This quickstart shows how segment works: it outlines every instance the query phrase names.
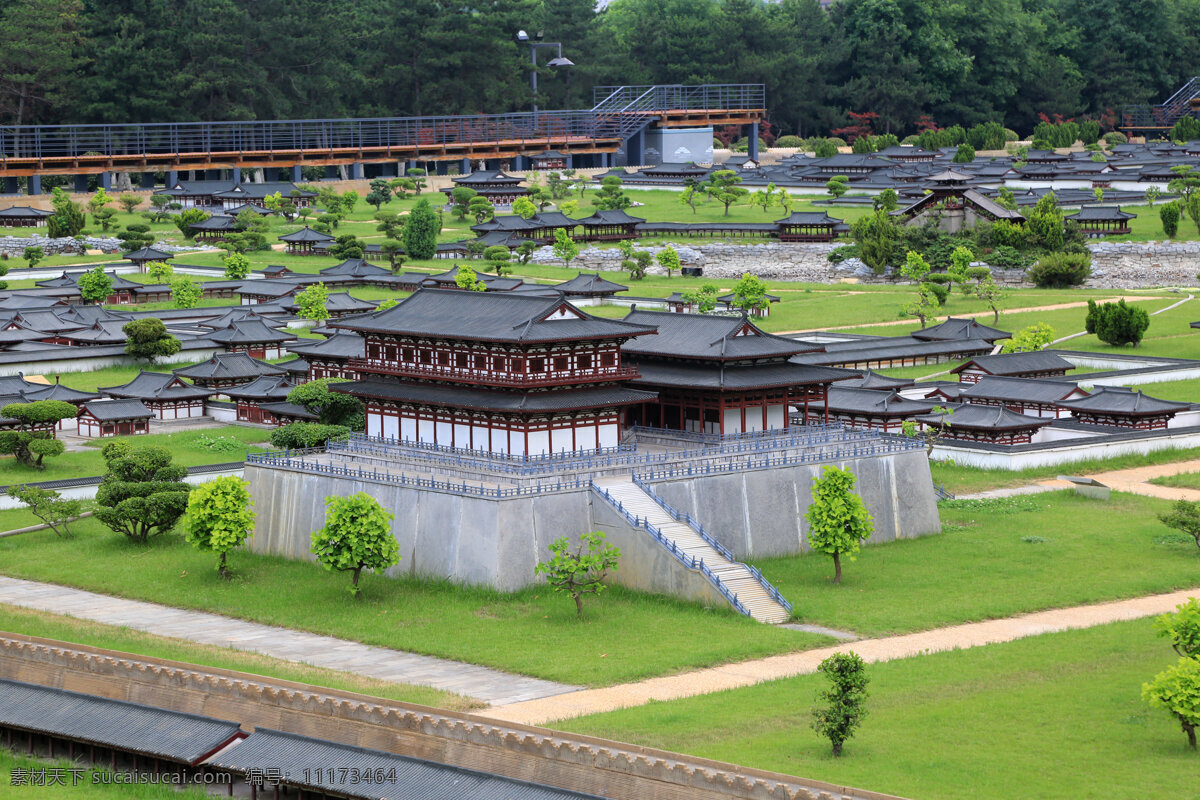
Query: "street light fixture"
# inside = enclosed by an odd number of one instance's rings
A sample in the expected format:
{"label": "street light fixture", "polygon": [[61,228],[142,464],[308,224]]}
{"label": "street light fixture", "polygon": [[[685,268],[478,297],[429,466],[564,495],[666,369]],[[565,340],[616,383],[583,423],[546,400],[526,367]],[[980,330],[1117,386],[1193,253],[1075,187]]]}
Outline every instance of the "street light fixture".
{"label": "street light fixture", "polygon": [[537,48],[551,47],[556,49],[556,56],[546,63],[549,67],[572,67],[575,63],[562,55],[562,43],[542,42],[543,34],[540,30],[532,34],[522,29],[515,34],[515,38],[518,43],[528,45],[530,51],[532,106],[535,124],[538,110],[537,101]]}

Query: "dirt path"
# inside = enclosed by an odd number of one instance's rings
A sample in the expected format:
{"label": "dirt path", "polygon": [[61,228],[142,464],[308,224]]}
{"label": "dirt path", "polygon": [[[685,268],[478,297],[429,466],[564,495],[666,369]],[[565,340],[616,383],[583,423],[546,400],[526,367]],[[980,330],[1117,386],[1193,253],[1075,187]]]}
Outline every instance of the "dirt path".
{"label": "dirt path", "polygon": [[869,662],[883,662],[941,651],[977,647],[1039,635],[1142,618],[1174,610],[1180,604],[1200,592],[1200,588],[1107,603],[1038,612],[1010,618],[953,626],[919,633],[861,641],[727,665],[599,689],[591,689],[489,708],[480,714],[504,721],[538,725],[580,716],[721,691],[815,672],[821,661],[833,653],[853,651]]}
{"label": "dirt path", "polygon": [[[1091,478],[1114,490],[1169,500],[1179,500],[1200,501],[1200,490],[1160,486],[1148,482],[1153,479],[1184,473],[1200,472],[1200,458],[1164,464],[1100,472],[1085,473],[1083,477]],[[960,499],[987,499],[1023,495],[1072,488],[1072,483],[1055,479],[1047,479],[1021,486],[990,490],[956,496]],[[1071,474],[1070,464],[1064,464],[1062,474]]]}
{"label": "dirt path", "polygon": [[[851,329],[916,325],[921,324],[917,318],[882,322],[835,326],[822,328],[777,332],[776,335],[788,335],[815,332]],[[1002,309],[1003,314],[1023,313],[1039,311],[1051,311],[1087,307],[1087,301],[1009,309]],[[1123,299],[1128,302],[1171,299],[1163,296],[1118,296],[1109,298],[1097,299],[1097,303],[1116,302]],[[958,318],[977,318],[991,316],[993,312],[988,310],[952,315]],[[930,325],[945,321],[950,316],[938,316],[930,319]]]}

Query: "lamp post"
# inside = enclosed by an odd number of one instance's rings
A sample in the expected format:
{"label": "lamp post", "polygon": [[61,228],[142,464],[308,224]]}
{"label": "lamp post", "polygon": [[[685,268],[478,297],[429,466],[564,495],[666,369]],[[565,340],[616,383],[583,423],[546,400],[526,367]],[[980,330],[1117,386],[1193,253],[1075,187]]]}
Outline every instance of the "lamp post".
{"label": "lamp post", "polygon": [[562,43],[542,42],[543,33],[539,31],[532,35],[524,30],[519,30],[515,37],[517,42],[528,46],[530,52],[531,74],[532,109],[536,125],[538,108],[537,101],[537,49],[544,47],[556,48],[556,56],[546,63],[549,67],[567,67],[574,66],[574,62],[562,56]]}

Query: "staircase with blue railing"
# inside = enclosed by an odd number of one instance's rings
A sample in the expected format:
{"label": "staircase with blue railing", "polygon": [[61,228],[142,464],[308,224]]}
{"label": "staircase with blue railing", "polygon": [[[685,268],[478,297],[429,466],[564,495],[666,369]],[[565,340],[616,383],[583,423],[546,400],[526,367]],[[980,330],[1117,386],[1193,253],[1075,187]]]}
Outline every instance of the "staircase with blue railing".
{"label": "staircase with blue railing", "polygon": [[736,610],[761,622],[774,624],[785,622],[791,617],[791,605],[755,568],[735,560],[732,554],[703,529],[699,523],[689,515],[675,510],[655,495],[650,487],[632,477],[598,479],[592,483],[593,490],[622,513],[636,527],[643,528],[687,567],[701,571]]}

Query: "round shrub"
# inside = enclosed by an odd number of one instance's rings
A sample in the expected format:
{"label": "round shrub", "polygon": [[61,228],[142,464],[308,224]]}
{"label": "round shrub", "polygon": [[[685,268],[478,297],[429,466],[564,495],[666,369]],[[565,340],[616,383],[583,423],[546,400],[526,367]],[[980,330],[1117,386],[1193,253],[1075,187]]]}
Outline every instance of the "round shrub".
{"label": "round shrub", "polygon": [[300,449],[324,446],[329,440],[343,438],[350,433],[349,427],[338,425],[327,425],[309,422],[296,422],[279,427],[271,432],[270,441],[274,447],[290,449]]}
{"label": "round shrub", "polygon": [[904,137],[900,144],[906,145],[910,145],[914,146],[918,145],[920,140],[919,136],[915,135],[911,135]]}
{"label": "round shrub", "polygon": [[[933,282],[923,283],[923,288],[927,289],[935,298],[939,306],[945,305],[950,293],[950,288],[947,284]],[[939,273],[931,273],[928,277],[931,279]]]}
{"label": "round shrub", "polygon": [[1172,202],[1161,206],[1159,212],[1160,219],[1162,223],[1164,234],[1169,238],[1174,238],[1178,231],[1178,226],[1181,215],[1180,208],[1178,203]]}
{"label": "round shrub", "polygon": [[1128,144],[1128,138],[1126,134],[1118,131],[1113,131],[1104,135],[1103,140],[1110,146],[1114,146],[1120,144]]}
{"label": "round shrub", "polygon": [[1004,270],[1023,269],[1028,266],[1028,262],[1024,255],[1015,248],[1007,245],[999,245],[985,257],[986,263],[995,268]]}
{"label": "round shrub", "polygon": [[1090,258],[1087,254],[1073,253],[1048,253],[1040,258],[1038,262],[1028,270],[1027,274],[1031,282],[1041,288],[1064,288],[1081,285],[1091,274]]}
{"label": "round shrub", "polygon": [[824,140],[831,143],[837,147],[843,147],[847,146],[847,142],[843,139],[839,137],[829,137]]}
{"label": "round shrub", "polygon": [[1013,130],[1008,128],[1003,129],[1005,143],[1019,141],[1020,139],[1019,135]]}
{"label": "round shrub", "polygon": [[804,146],[804,141],[801,137],[793,135],[786,135],[778,138],[775,142],[775,147],[782,148],[800,148]]}

